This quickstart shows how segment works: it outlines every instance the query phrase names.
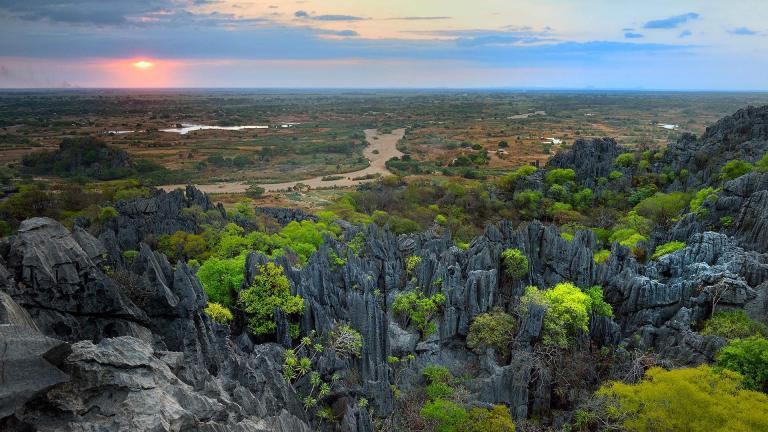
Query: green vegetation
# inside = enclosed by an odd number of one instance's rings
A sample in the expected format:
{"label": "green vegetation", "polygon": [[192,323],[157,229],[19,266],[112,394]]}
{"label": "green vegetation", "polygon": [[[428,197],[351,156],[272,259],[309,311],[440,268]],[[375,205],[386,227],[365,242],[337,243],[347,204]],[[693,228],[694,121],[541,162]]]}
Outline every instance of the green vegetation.
{"label": "green vegetation", "polygon": [[527,257],[518,249],[510,248],[503,251],[501,255],[503,262],[506,274],[513,279],[518,279],[524,276],[528,273],[528,269],[529,263]]}
{"label": "green vegetation", "polygon": [[702,207],[705,202],[712,202],[716,200],[718,196],[718,191],[711,187],[700,189],[693,197],[690,202],[690,210],[692,213],[701,214],[704,210]]}
{"label": "green vegetation", "polygon": [[652,368],[647,371],[643,380],[637,384],[614,382],[607,383],[597,392],[597,396],[603,398],[607,405],[603,411],[594,417],[600,419],[599,424],[610,424],[619,429],[632,432],[664,431],[669,432],[704,431],[747,431],[768,430],[768,396],[762,393],[742,389],[742,377],[730,371],[717,372],[705,365],[695,368],[666,371],[660,368]]}
{"label": "green vegetation", "polygon": [[253,185],[249,186],[245,193],[245,195],[251,198],[257,199],[262,197],[265,192],[264,188],[257,185]]}
{"label": "green vegetation", "polygon": [[686,247],[686,245],[684,242],[676,241],[671,241],[658,246],[657,246],[652,256],[652,260],[656,260],[661,257],[674,252],[682,249]]}
{"label": "green vegetation", "polygon": [[414,255],[406,258],[406,264],[405,262],[406,272],[408,275],[412,275],[414,272],[417,266],[421,263],[422,259],[422,257]]}
{"label": "green vegetation", "polygon": [[505,357],[509,354],[510,346],[514,338],[517,322],[513,316],[500,310],[495,310],[491,312],[482,314],[475,317],[470,326],[467,336],[467,346],[479,354],[483,353],[487,348],[493,348],[500,356]]}
{"label": "green vegetation", "polygon": [[588,332],[589,317],[591,313],[606,316],[612,316],[611,307],[603,300],[601,287],[591,287],[586,293],[571,283],[560,283],[550,289],[542,291],[532,286],[527,288],[520,301],[521,315],[526,314],[530,305],[537,305],[546,309],[542,330],[542,342],[546,345],[550,345],[565,349],[572,345],[574,339],[579,333]]}
{"label": "green vegetation", "polygon": [[614,164],[619,167],[628,168],[634,167],[635,163],[636,163],[635,159],[635,155],[632,153],[624,153],[620,155],[615,159]]}
{"label": "green vegetation", "polygon": [[768,153],[767,153],[763,155],[763,156],[755,165],[755,170],[758,172],[764,173],[768,172]]}
{"label": "green vegetation", "polygon": [[432,322],[432,318],[441,310],[442,305],[445,301],[445,297],[439,292],[430,297],[426,297],[421,291],[411,291],[403,293],[398,293],[395,297],[392,306],[392,312],[406,319],[406,326],[410,323],[414,323],[425,338],[436,330],[436,325]]}
{"label": "green vegetation", "polygon": [[244,277],[246,253],[244,253],[234,258],[224,259],[213,257],[207,260],[201,265],[196,274],[202,284],[209,299],[214,302],[229,307],[233,305],[233,301],[243,282]]}
{"label": "green vegetation", "polygon": [[610,255],[610,250],[604,249],[594,253],[593,258],[595,263],[597,264],[601,264],[605,263]]}
{"label": "green vegetation", "polygon": [[734,310],[730,311],[721,311],[716,313],[704,323],[703,327],[700,333],[704,335],[708,335],[719,336],[727,339],[744,338],[757,335],[762,336],[768,336],[768,326],[765,325],[750,318],[744,310]]}
{"label": "green vegetation", "polygon": [[684,192],[674,192],[667,194],[658,192],[652,196],[644,199],[636,205],[634,209],[638,214],[651,220],[661,225],[669,225],[678,214],[688,205],[689,197]]}
{"label": "green vegetation", "polygon": [[[299,295],[294,296],[290,295],[290,284],[281,267],[271,262],[269,262],[259,268],[257,273],[254,277],[253,283],[239,294],[239,303],[248,316],[248,328],[254,335],[261,336],[274,334],[276,327],[274,320],[275,309],[279,307],[287,316],[294,316],[303,314],[304,308],[304,301]],[[294,330],[294,336],[299,335]]]}
{"label": "green vegetation", "polygon": [[358,357],[360,356],[363,343],[361,334],[350,326],[346,325],[340,325],[330,332],[328,345],[335,353],[341,357]]}
{"label": "green vegetation", "polygon": [[233,315],[231,311],[227,308],[218,303],[212,303],[210,301],[204,311],[211,319],[220,324],[228,324],[233,320]]}
{"label": "green vegetation", "polygon": [[545,177],[546,183],[550,185],[556,184],[557,185],[563,185],[567,183],[575,181],[575,170],[568,168],[562,169],[553,169],[548,171]]}
{"label": "green vegetation", "polygon": [[768,339],[762,336],[752,336],[744,339],[733,339],[726,346],[722,348],[717,357],[717,366],[726,369],[739,373],[744,377],[744,385],[747,389],[762,391],[768,391]]}
{"label": "green vegetation", "polygon": [[732,180],[750,172],[754,171],[754,166],[748,162],[739,159],[735,159],[728,162],[721,168],[720,173],[720,179],[725,181]]}

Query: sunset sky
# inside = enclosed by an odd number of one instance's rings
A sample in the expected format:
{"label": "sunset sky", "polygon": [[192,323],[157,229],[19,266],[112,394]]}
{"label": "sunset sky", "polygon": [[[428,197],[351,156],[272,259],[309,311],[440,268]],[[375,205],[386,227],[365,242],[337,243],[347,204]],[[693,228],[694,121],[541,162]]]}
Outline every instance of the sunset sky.
{"label": "sunset sky", "polygon": [[486,0],[464,1],[438,0],[302,0],[298,1],[162,0],[0,0],[0,87],[288,87],[292,88],[343,87],[369,88],[462,87],[645,89],[768,90],[768,0],[635,1],[621,0]]}

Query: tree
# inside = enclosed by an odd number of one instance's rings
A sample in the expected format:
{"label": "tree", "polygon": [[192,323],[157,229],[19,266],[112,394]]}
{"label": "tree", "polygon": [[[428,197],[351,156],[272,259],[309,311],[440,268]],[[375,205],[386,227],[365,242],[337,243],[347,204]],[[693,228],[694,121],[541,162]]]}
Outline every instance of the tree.
{"label": "tree", "polygon": [[257,185],[252,185],[250,186],[249,186],[245,193],[248,197],[256,199],[262,197],[265,192],[264,188]]}
{"label": "tree", "polygon": [[728,339],[745,338],[756,335],[763,336],[768,336],[768,326],[750,318],[744,310],[716,312],[712,317],[705,321],[700,334],[718,336]]}
{"label": "tree", "polygon": [[469,417],[465,409],[455,402],[439,398],[428,402],[421,408],[420,415],[425,419],[430,420],[436,423],[436,432],[459,432],[463,430],[463,426],[467,423]]}
{"label": "tree", "polygon": [[251,332],[258,336],[272,335],[276,330],[276,324],[274,320],[275,309],[279,307],[287,316],[303,315],[304,301],[299,295],[292,296],[290,292],[290,284],[281,267],[270,261],[264,265],[259,267],[258,272],[254,277],[252,284],[246,289],[240,292],[239,301],[249,318],[248,327]]}
{"label": "tree", "polygon": [[744,377],[744,385],[749,389],[761,391],[768,391],[768,339],[761,336],[752,336],[745,339],[736,339],[732,340],[724,347],[721,350],[717,357],[717,366],[737,372]]}
{"label": "tree", "polygon": [[667,225],[671,222],[673,217],[677,216],[688,204],[689,200],[688,196],[682,192],[673,192],[668,194],[657,192],[652,196],[640,201],[635,207],[635,211],[642,216],[646,217],[662,225]]}
{"label": "tree", "polygon": [[223,306],[230,307],[235,294],[240,288],[244,278],[245,260],[246,254],[244,253],[237,257],[229,259],[222,259],[214,257],[207,259],[198,270],[196,274],[200,280],[210,301],[224,305]]}
{"label": "tree", "polygon": [[497,354],[505,358],[509,353],[510,346],[514,338],[517,323],[513,316],[500,310],[477,315],[470,326],[467,336],[467,346],[479,354],[489,348],[493,348]]}
{"label": "tree", "polygon": [[604,410],[596,415],[606,422],[616,421],[624,431],[641,432],[662,431],[669,432],[714,431],[723,432],[768,430],[768,395],[750,390],[742,390],[742,376],[730,371],[717,372],[705,364],[696,368],[678,369],[669,371],[656,367],[649,369],[640,383],[628,384],[621,382],[610,382],[602,386],[596,394],[606,405]]}
{"label": "tree", "polygon": [[526,256],[518,249],[510,248],[503,251],[501,255],[506,273],[510,278],[518,279],[524,276],[528,273],[529,262]]}
{"label": "tree", "polygon": [[232,321],[233,317],[232,312],[227,308],[218,303],[208,303],[207,307],[203,311],[216,322],[220,324],[227,324]]}
{"label": "tree", "polygon": [[515,432],[515,426],[511,418],[509,408],[504,405],[493,405],[491,409],[477,408],[472,408],[469,412],[469,421],[465,430],[468,432]]}
{"label": "tree", "polygon": [[720,178],[725,181],[732,180],[743,175],[751,172],[754,170],[754,166],[748,162],[739,159],[735,159],[728,162],[721,168],[720,173]]}
{"label": "tree", "polygon": [[575,181],[575,170],[568,168],[559,168],[551,170],[547,173],[545,178],[547,184],[563,184]]}
{"label": "tree", "polygon": [[440,293],[436,293],[430,297],[425,297],[423,293],[419,291],[408,291],[410,292],[400,293],[396,295],[392,305],[392,310],[394,313],[407,318],[408,321],[413,322],[425,337],[434,332],[437,328],[431,319],[440,311],[442,305],[445,301],[445,297]]}
{"label": "tree", "polygon": [[618,155],[614,162],[615,166],[626,168],[632,168],[635,164],[635,155],[632,153],[625,153]]}

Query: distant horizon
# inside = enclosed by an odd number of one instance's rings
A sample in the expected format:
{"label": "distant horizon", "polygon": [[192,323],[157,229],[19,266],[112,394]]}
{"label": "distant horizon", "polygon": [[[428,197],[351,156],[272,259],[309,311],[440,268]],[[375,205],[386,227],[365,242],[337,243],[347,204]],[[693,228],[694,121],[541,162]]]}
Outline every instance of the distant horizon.
{"label": "distant horizon", "polygon": [[519,0],[438,1],[406,1],[276,0],[268,2],[241,2],[237,0],[73,0],[16,2],[0,0],[0,88],[223,88],[476,89],[724,91],[768,91],[768,3],[763,0],[741,0],[727,4],[712,0],[646,0],[642,3],[612,2],[605,0],[549,0],[538,2]]}
{"label": "distant horizon", "polygon": [[476,91],[503,92],[560,92],[591,93],[595,92],[638,93],[768,93],[768,89],[762,90],[738,89],[710,89],[636,88],[579,88],[557,87],[227,87],[220,87],[46,87],[0,87],[0,92],[71,91],[197,91],[337,91],[360,91],[377,92],[384,91],[407,92],[427,91],[446,92],[472,92]]}

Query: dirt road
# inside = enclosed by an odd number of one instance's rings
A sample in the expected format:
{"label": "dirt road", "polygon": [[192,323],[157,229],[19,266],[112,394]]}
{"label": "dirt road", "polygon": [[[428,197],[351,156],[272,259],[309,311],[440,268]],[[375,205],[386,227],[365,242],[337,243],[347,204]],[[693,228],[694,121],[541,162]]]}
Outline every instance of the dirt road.
{"label": "dirt road", "polygon": [[[308,186],[314,189],[336,187],[347,187],[371,181],[375,179],[361,180],[353,180],[353,178],[376,174],[387,175],[392,174],[386,167],[386,161],[393,157],[399,157],[403,154],[397,149],[396,144],[404,135],[406,129],[396,129],[390,134],[379,134],[376,129],[368,129],[364,131],[368,145],[363,152],[364,156],[370,161],[370,165],[364,169],[352,172],[335,174],[334,175],[345,176],[341,180],[323,181],[321,176],[297,181],[280,183],[260,184],[266,191],[282,191],[293,187],[300,183]],[[241,193],[246,191],[249,186],[247,182],[221,182],[221,183],[194,185],[200,190],[206,193]],[[164,191],[170,191],[178,188],[182,188],[186,186],[177,184],[160,186]]]}

